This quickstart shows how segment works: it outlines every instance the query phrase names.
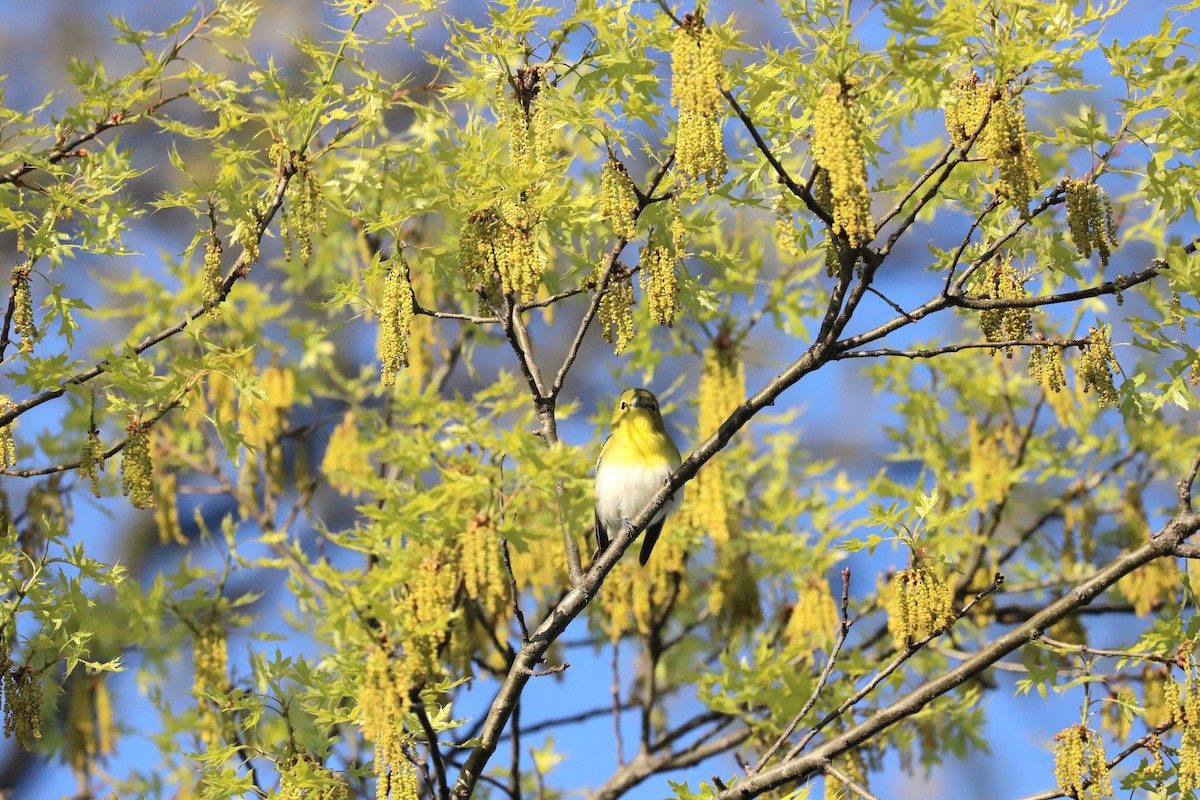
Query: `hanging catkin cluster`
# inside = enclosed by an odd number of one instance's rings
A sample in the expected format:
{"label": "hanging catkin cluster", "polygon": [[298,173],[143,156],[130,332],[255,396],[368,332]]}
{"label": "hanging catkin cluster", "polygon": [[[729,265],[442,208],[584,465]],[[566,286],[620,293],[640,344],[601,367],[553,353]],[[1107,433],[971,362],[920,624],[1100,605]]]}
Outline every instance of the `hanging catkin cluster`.
{"label": "hanging catkin cluster", "polygon": [[632,277],[619,265],[615,265],[608,287],[600,301],[597,313],[604,341],[614,345],[614,352],[619,355],[627,348],[634,336],[634,322],[632,312],[634,301]]}
{"label": "hanging catkin cluster", "polygon": [[[833,210],[833,196],[828,172],[823,169],[818,169],[815,175],[813,189],[813,196],[821,207],[828,210]],[[837,247],[831,228],[827,225],[824,229],[824,252],[825,270],[827,277],[834,277],[840,270],[840,259]]]}
{"label": "hanging catkin cluster", "polygon": [[1055,736],[1055,774],[1060,790],[1067,796],[1080,798],[1084,796],[1084,787],[1090,787],[1091,797],[1111,797],[1113,793],[1102,740],[1097,732],[1081,724],[1075,724]]}
{"label": "hanging catkin cluster", "polygon": [[[1029,307],[1010,307],[982,309],[979,316],[981,331],[988,342],[997,342],[1027,340],[1032,336],[1032,315]],[[1019,272],[1009,260],[999,266],[985,272],[982,281],[977,286],[975,294],[977,298],[1007,301],[1024,299],[1029,296],[1024,284],[1028,277]],[[1007,358],[1013,358],[1014,347],[1003,348]]]}
{"label": "hanging catkin cluster", "polygon": [[[546,99],[546,93],[551,85],[546,79],[547,67],[543,65],[519,68],[513,75],[509,83],[513,90],[508,102],[502,102],[499,124],[509,132],[509,163],[518,174],[530,174],[536,178],[544,176],[549,164],[552,142],[552,130]],[[504,92],[505,81],[503,75],[497,89]]]}
{"label": "hanging catkin cluster", "polygon": [[[715,338],[704,352],[698,394],[699,400],[698,417],[699,435],[704,438],[715,432],[728,416],[745,398],[745,380],[744,363],[736,345],[723,333]],[[726,485],[725,460],[712,459],[703,466],[694,480],[695,494],[685,506],[690,524],[697,529],[705,532],[718,547],[728,542],[730,534]]]}
{"label": "hanging catkin cluster", "polygon": [[1029,372],[1030,376],[1047,390],[1055,393],[1060,392],[1065,385],[1065,369],[1062,348],[1051,346],[1045,347],[1034,347],[1030,349]]}
{"label": "hanging catkin cluster", "polygon": [[342,776],[307,756],[294,756],[279,766],[280,786],[278,793],[272,796],[278,800],[350,800],[349,788]]}
{"label": "hanging catkin cluster", "polygon": [[640,253],[640,281],[651,319],[661,325],[672,326],[678,309],[677,290],[677,277],[675,271],[675,262],[670,249],[664,246],[647,243]]}
{"label": "hanging catkin cluster", "polygon": [[459,572],[457,565],[445,560],[439,555],[429,555],[424,558],[414,578],[406,585],[401,604],[401,614],[406,626],[399,636],[409,673],[421,681],[437,673],[439,661],[439,650],[447,636],[447,623],[453,604],[453,597],[459,582]]}
{"label": "hanging catkin cluster", "polygon": [[[10,422],[0,427],[0,467],[12,467],[16,465],[16,447],[13,429],[14,422]],[[0,414],[11,412],[16,408],[15,404],[5,396],[0,395]]]}
{"label": "hanging catkin cluster", "polygon": [[14,738],[19,746],[26,750],[32,750],[35,741],[41,739],[41,710],[43,687],[41,676],[29,665],[15,666],[11,660],[7,631],[0,629],[0,692],[3,698],[4,712],[3,735],[8,738]]}
{"label": "hanging catkin cluster", "polygon": [[849,88],[839,84],[830,84],[816,103],[812,140],[812,153],[814,161],[828,174],[835,233],[844,235],[856,246],[870,241],[874,234],[867,184],[866,160],[863,144],[863,128],[862,113]]}
{"label": "hanging catkin cluster", "polygon": [[409,339],[414,313],[414,296],[407,265],[398,262],[388,269],[384,279],[384,287],[380,317],[380,329],[378,339],[378,352],[381,365],[381,381],[384,386],[391,386],[395,384],[397,373],[409,363]]}
{"label": "hanging catkin cluster", "polygon": [[154,515],[155,525],[158,530],[160,543],[164,544],[173,543],[186,546],[188,542],[183,532],[179,517],[177,476],[174,472],[160,471],[155,477],[154,483],[155,493],[155,506]]}
{"label": "hanging catkin cluster", "polygon": [[287,368],[276,365],[270,365],[262,369],[258,379],[258,387],[264,396],[252,406],[244,402],[239,411],[239,424],[247,443],[256,451],[267,452],[280,449],[274,446],[286,428],[288,417],[296,395],[295,374]]}
{"label": "hanging catkin cluster", "polygon": [[721,51],[715,36],[699,15],[687,14],[676,32],[671,52],[672,78],[671,102],[678,110],[678,124],[675,149],[676,162],[685,180],[694,184],[703,178],[710,190],[723,180],[727,167],[720,122],[723,100],[721,93]]}
{"label": "hanging catkin cluster", "polygon": [[775,237],[777,246],[780,253],[791,258],[797,257],[799,253],[793,217],[793,210],[786,190],[781,190],[774,203],[775,223]]}
{"label": "hanging catkin cluster", "polygon": [[68,760],[77,776],[84,776],[94,768],[97,758],[112,752],[114,730],[111,699],[103,674],[74,680],[71,685],[65,725],[66,753]]}
{"label": "hanging catkin cluster", "polygon": [[1067,205],[1067,217],[1071,239],[1082,257],[1089,258],[1094,251],[1098,253],[1102,266],[1107,266],[1112,250],[1118,246],[1115,220],[1111,202],[1106,192],[1096,184],[1082,178],[1078,179],[1067,179],[1064,183]]}
{"label": "hanging catkin cluster", "polygon": [[[1184,684],[1181,688],[1174,680],[1168,680],[1165,689],[1166,703],[1171,713],[1171,718],[1182,733],[1181,741],[1177,753],[1179,765],[1177,772],[1180,793],[1184,795],[1200,787],[1200,673],[1189,655]],[[1189,649],[1192,643],[1186,643],[1180,651]]]}
{"label": "hanging catkin cluster", "polygon": [[100,473],[104,470],[105,462],[105,457],[103,445],[100,439],[98,430],[92,426],[81,448],[80,465],[80,477],[86,480],[90,480],[92,491],[95,497],[100,497],[100,487],[99,483]]}
{"label": "hanging catkin cluster", "polygon": [[1119,399],[1114,382],[1114,372],[1120,369],[1112,349],[1111,341],[1107,328],[1090,325],[1087,344],[1082,346],[1077,369],[1084,393],[1095,390],[1100,408],[1119,405]]}
{"label": "hanging catkin cluster", "polygon": [[459,537],[459,556],[463,573],[463,586],[468,595],[479,603],[480,607],[489,612],[499,612],[507,602],[509,588],[501,560],[500,539],[495,529],[495,521],[489,513],[481,511],[468,522],[465,530]]}
{"label": "hanging catkin cluster", "polygon": [[292,162],[296,172],[288,187],[290,206],[287,221],[288,225],[286,247],[286,252],[290,257],[292,236],[299,242],[301,262],[306,265],[311,261],[314,235],[327,236],[327,208],[321,183],[311,162],[305,158],[293,157]]}
{"label": "hanging catkin cluster", "polygon": [[140,509],[154,508],[155,502],[153,465],[149,445],[148,425],[135,420],[127,425],[127,438],[122,454],[121,470],[122,476],[122,491],[134,507]]}
{"label": "hanging catkin cluster", "polygon": [[486,292],[498,276],[502,292],[518,294],[523,302],[531,301],[541,280],[544,264],[538,252],[537,241],[540,220],[527,203],[520,201],[504,201],[497,207],[490,207],[471,213],[460,230],[459,251],[460,270],[468,285]]}
{"label": "hanging catkin cluster", "polygon": [[321,465],[322,472],[326,477],[330,487],[345,496],[355,498],[359,497],[363,487],[368,483],[374,474],[367,450],[359,431],[359,422],[354,411],[348,411],[332,432]]}
{"label": "hanging catkin cluster", "polygon": [[989,111],[991,103],[989,86],[981,86],[978,77],[973,73],[968,77],[955,82],[944,110],[947,129],[955,145],[962,147],[976,134]]}
{"label": "hanging catkin cluster", "polygon": [[360,723],[364,736],[374,744],[374,770],[377,777],[376,800],[387,800],[390,794],[394,800],[408,800],[409,796],[401,791],[388,791],[399,787],[388,784],[403,784],[410,767],[405,756],[404,718],[410,708],[409,689],[411,681],[404,659],[392,657],[385,645],[375,645],[368,649],[363,680],[359,692]]}
{"label": "hanging catkin cluster", "polygon": [[202,293],[203,304],[208,310],[209,318],[216,319],[220,314],[220,303],[222,286],[221,267],[222,246],[220,240],[214,232],[205,244],[205,254],[203,262]]}
{"label": "hanging catkin cluster", "polygon": [[636,217],[638,209],[638,201],[634,186],[624,166],[614,158],[610,158],[604,165],[601,176],[600,212],[603,217],[609,220],[615,235],[626,240],[632,239],[636,234]]}
{"label": "hanging catkin cluster", "polygon": [[784,634],[789,644],[793,645],[800,653],[810,656],[818,649],[828,649],[831,645],[840,622],[838,609],[827,581],[817,574],[811,574],[799,582],[796,602],[788,619]]}
{"label": "hanging catkin cluster", "polygon": [[988,123],[979,141],[981,154],[988,159],[992,171],[998,175],[997,193],[1008,201],[1022,217],[1029,218],[1028,206],[1034,190],[1040,180],[1040,172],[1033,152],[1028,146],[1026,139],[1026,119],[1023,101],[1021,97],[1011,94],[1007,87],[994,96]]}
{"label": "hanging catkin cluster", "polygon": [[224,622],[218,613],[213,612],[201,620],[193,638],[193,690],[200,712],[199,735],[207,750],[212,750],[226,745],[232,734],[232,719],[223,713],[223,704],[220,699],[229,692],[227,633]]}
{"label": "hanging catkin cluster", "polygon": [[886,603],[889,628],[897,647],[905,647],[944,630],[955,620],[950,589],[942,578],[931,568],[919,565],[902,570],[894,576]]}
{"label": "hanging catkin cluster", "polygon": [[33,346],[37,338],[37,329],[33,310],[30,277],[30,270],[26,267],[15,267],[12,274],[12,330],[21,337],[20,350],[25,353],[32,352]]}
{"label": "hanging catkin cluster", "polygon": [[998,175],[997,194],[1006,199],[1022,217],[1028,217],[1028,206],[1034,189],[1040,180],[1040,173],[1034,153],[1028,146],[1026,136],[1026,118],[1023,100],[1008,87],[997,87],[993,81],[982,82],[973,74],[967,78],[956,82],[945,111],[947,129],[956,145],[963,146],[984,125],[976,140],[980,153],[987,159],[990,171]]}

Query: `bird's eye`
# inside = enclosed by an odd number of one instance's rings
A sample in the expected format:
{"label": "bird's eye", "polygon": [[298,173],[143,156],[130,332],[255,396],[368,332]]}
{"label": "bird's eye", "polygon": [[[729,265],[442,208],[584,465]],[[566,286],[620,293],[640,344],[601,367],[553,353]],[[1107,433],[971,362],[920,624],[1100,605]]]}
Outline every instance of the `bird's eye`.
{"label": "bird's eye", "polygon": [[628,406],[626,402],[622,401],[620,405],[621,406],[621,410],[626,410]]}

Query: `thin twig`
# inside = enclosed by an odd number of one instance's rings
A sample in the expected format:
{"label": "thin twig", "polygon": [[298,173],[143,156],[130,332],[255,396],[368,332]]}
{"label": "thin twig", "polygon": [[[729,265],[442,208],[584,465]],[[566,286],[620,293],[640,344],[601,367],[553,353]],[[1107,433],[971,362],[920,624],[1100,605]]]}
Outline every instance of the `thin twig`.
{"label": "thin twig", "polygon": [[621,722],[620,718],[622,707],[620,696],[621,689],[619,663],[619,641],[612,644],[611,667],[613,677],[611,685],[611,710],[614,733],[615,747],[617,755],[617,762],[619,767],[625,765],[623,738]]}
{"label": "thin twig", "polygon": [[755,766],[747,771],[752,774],[762,770],[763,768],[794,732],[803,719],[815,705],[831,674],[835,663],[853,622],[848,614],[850,569],[846,568],[842,570],[843,586],[840,610],[840,624],[837,636],[826,663],[810,696],[785,730],[771,746],[764,752]]}
{"label": "thin twig", "polygon": [[975,349],[983,349],[998,350],[1010,347],[1055,347],[1063,349],[1071,347],[1082,347],[1088,343],[1088,339],[1058,339],[1038,338],[1000,341],[996,342],[979,342],[961,343],[935,348],[905,350],[889,348],[882,348],[870,350],[855,350],[843,352],[834,356],[833,360],[856,358],[900,357],[912,359],[923,359]]}
{"label": "thin twig", "polygon": [[411,705],[417,716],[426,740],[427,750],[434,765],[434,770],[437,781],[438,797],[446,800],[449,796],[449,788],[445,768],[436,733],[429,718],[423,702],[417,697]]}
{"label": "thin twig", "polygon": [[1145,661],[1172,665],[1176,663],[1176,658],[1163,656],[1153,653],[1149,653],[1097,648],[1088,646],[1069,643],[1053,639],[1043,634],[1035,640],[1057,651],[1080,653],[1084,655]]}
{"label": "thin twig", "polygon": [[521,631],[523,642],[529,642],[529,634],[524,616],[519,603],[520,593],[512,566],[507,539],[501,538],[500,543],[501,547],[502,559],[508,574],[512,611]]}
{"label": "thin twig", "polygon": [[[821,730],[857,704],[927,644],[942,635],[942,630],[910,644],[897,654],[891,662],[875,674],[867,684],[857,691],[810,729],[800,741],[785,755],[784,762],[790,761],[798,755]],[[991,585],[979,593],[955,615],[955,622],[962,618],[980,601],[997,590],[1005,579],[997,572]]]}
{"label": "thin twig", "polygon": [[818,204],[806,185],[805,187],[794,180],[776,157],[751,118],[728,89],[721,88],[721,92],[745,127],[758,148],[775,172],[778,179],[791,193],[802,201],[811,213],[827,225],[833,226],[834,220],[830,213]]}
{"label": "thin twig", "polygon": [[558,521],[564,542],[564,547],[567,556],[568,576],[572,586],[577,585],[582,578],[583,572],[580,551],[578,545],[567,524],[562,503],[562,499],[565,492],[565,485],[563,480],[557,480],[555,486],[555,498]]}
{"label": "thin twig", "polygon": [[1180,501],[1179,507],[1181,512],[1190,512],[1192,509],[1192,491],[1198,472],[1200,472],[1200,455],[1199,453],[1193,461],[1187,474],[1178,482],[1178,490]]}
{"label": "thin twig", "polygon": [[[826,764],[822,770],[828,778],[832,777],[855,793],[859,795],[862,800],[880,800],[860,784],[845,773],[831,764]],[[826,796],[833,794],[827,790]]]}
{"label": "thin twig", "polygon": [[[522,731],[526,735],[559,728],[563,726],[582,723],[600,717],[609,715],[612,711],[611,706],[601,706],[581,712],[565,716],[546,719],[530,725],[523,726]],[[620,710],[626,710],[636,707],[634,703],[620,704]],[[501,740],[508,740],[507,733]]]}

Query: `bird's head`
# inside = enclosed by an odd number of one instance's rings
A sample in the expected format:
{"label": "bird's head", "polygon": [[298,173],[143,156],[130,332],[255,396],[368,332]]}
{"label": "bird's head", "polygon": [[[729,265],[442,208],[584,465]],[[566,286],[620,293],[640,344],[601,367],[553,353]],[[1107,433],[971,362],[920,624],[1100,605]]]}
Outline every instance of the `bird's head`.
{"label": "bird's head", "polygon": [[654,394],[648,390],[640,388],[631,388],[622,392],[615,406],[610,426],[614,427],[626,420],[638,420],[649,423],[655,427],[660,429],[664,427],[657,400]]}

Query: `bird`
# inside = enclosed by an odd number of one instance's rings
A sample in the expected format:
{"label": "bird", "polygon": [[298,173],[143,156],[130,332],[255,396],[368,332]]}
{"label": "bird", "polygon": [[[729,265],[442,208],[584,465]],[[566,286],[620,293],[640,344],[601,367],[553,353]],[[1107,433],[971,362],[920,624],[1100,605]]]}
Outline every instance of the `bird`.
{"label": "bird", "polygon": [[[666,429],[655,394],[643,388],[630,388],[622,392],[614,407],[610,432],[601,449],[595,471],[595,535],[599,554],[607,548],[611,539],[630,526],[630,522],[662,487],[681,462],[679,450]],[[668,499],[645,528],[645,536],[639,556],[639,563],[645,566],[661,533],[665,520],[678,509],[684,492],[680,489]]]}

